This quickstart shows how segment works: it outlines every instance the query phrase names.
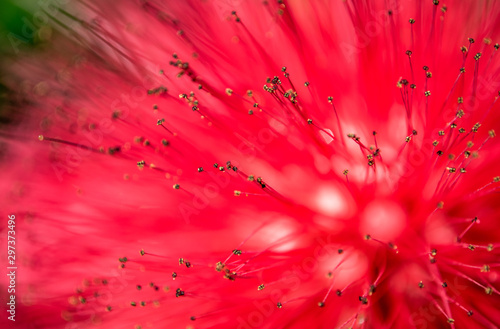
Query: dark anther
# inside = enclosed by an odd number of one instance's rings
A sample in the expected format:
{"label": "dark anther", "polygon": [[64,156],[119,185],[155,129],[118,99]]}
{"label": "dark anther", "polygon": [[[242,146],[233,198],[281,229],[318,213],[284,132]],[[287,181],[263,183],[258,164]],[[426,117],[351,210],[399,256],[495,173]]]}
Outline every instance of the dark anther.
{"label": "dark anther", "polygon": [[177,288],[176,291],[176,297],[184,296],[185,294],[186,293],[179,288]]}

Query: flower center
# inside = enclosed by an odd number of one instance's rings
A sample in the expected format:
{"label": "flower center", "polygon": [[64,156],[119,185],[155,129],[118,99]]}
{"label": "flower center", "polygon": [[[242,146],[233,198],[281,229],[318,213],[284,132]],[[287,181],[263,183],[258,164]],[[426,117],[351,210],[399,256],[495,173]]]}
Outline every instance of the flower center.
{"label": "flower center", "polygon": [[369,234],[378,239],[385,241],[393,241],[400,235],[404,228],[407,220],[407,216],[402,208],[396,203],[390,200],[374,200],[367,205],[361,216],[360,229],[362,234]]}

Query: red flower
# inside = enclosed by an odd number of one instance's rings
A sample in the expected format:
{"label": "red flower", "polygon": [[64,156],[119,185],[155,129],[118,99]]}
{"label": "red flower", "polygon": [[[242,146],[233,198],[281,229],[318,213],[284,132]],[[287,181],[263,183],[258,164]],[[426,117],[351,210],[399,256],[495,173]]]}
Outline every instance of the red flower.
{"label": "red flower", "polygon": [[12,89],[12,103],[23,117],[19,124],[3,128],[2,208],[16,216],[17,260],[16,323],[37,328],[89,328],[99,324],[107,328],[476,328],[496,328],[500,322],[498,161],[500,150],[494,137],[500,121],[498,98],[500,67],[498,54],[500,6],[491,2],[351,1],[140,1],[84,1],[68,9],[50,7],[42,12],[53,24],[41,28],[38,53],[13,60],[7,82]]}

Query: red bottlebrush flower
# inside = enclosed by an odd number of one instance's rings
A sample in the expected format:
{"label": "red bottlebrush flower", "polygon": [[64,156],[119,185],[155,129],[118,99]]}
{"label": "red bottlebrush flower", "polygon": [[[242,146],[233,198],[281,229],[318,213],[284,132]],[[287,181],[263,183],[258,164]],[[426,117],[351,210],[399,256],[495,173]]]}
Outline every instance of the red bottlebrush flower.
{"label": "red bottlebrush flower", "polygon": [[2,127],[2,209],[15,216],[16,288],[12,294],[2,287],[2,296],[16,295],[16,323],[24,328],[207,328],[498,328],[500,321],[500,244],[498,182],[500,149],[494,137],[500,121],[498,95],[500,84],[499,33],[500,5],[487,1],[344,1],[141,1],[117,3],[109,1],[79,1],[68,8],[52,5],[37,13],[49,23],[39,27],[36,54],[20,53],[8,60],[10,74],[2,78],[10,89],[11,125]]}

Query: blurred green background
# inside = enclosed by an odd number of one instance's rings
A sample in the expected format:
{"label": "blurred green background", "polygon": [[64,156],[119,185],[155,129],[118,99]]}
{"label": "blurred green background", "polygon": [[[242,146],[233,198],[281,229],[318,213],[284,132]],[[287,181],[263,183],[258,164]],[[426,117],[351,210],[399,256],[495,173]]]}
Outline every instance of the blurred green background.
{"label": "blurred green background", "polygon": [[24,45],[28,46],[33,44],[33,34],[25,32],[31,32],[29,28],[26,24],[26,21],[30,22],[33,15],[29,12],[29,8],[34,8],[35,2],[33,1],[25,2],[6,0],[2,0],[0,3],[0,50],[3,54],[15,52],[16,45],[20,42]]}
{"label": "blurred green background", "polygon": [[30,12],[30,8],[34,10],[35,1],[0,0],[0,128],[11,123],[15,116],[14,111],[16,107],[9,95],[9,90],[4,84],[9,73],[6,71],[9,60],[15,59],[20,52],[28,50],[33,47],[35,38],[32,30],[30,30],[26,23],[31,21],[33,16]]}

